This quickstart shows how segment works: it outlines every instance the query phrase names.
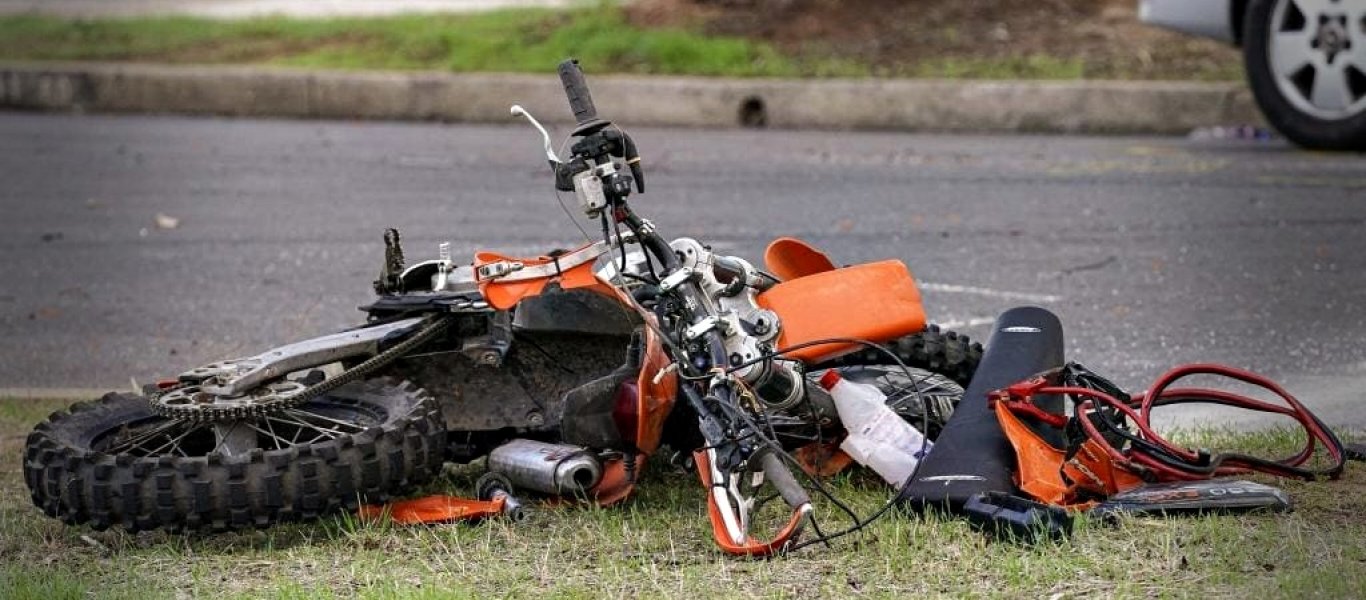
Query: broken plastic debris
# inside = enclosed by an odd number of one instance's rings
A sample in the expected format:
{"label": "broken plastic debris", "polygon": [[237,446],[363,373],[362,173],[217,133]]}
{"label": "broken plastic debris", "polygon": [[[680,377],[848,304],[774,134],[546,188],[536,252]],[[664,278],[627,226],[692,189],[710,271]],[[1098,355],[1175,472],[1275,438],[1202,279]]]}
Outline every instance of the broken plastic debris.
{"label": "broken plastic debris", "polygon": [[177,228],[180,221],[178,218],[161,213],[157,213],[154,218],[155,223],[158,228],[168,230]]}
{"label": "broken plastic debris", "polygon": [[1233,140],[1268,141],[1276,139],[1276,134],[1270,130],[1252,125],[1243,125],[1239,126],[1221,126],[1196,128],[1189,134],[1188,138],[1194,140]]}

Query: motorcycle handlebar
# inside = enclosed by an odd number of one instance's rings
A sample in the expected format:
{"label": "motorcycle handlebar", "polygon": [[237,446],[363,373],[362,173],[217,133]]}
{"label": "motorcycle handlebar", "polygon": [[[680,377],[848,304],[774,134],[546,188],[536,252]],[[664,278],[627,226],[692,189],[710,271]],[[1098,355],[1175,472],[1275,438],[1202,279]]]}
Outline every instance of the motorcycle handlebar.
{"label": "motorcycle handlebar", "polygon": [[558,72],[572,111],[577,121],[581,125],[597,119],[597,112],[584,77],[576,59],[567,59],[558,65]]}

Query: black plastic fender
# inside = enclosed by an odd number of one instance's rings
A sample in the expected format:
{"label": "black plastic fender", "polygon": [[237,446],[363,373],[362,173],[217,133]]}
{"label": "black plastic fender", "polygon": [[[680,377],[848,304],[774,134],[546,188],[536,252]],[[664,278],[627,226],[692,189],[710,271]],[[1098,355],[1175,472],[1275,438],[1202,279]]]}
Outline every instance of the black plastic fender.
{"label": "black plastic fender", "polygon": [[[1040,307],[1016,307],[1001,314],[977,370],[962,399],[929,453],[896,500],[903,509],[920,512],[928,508],[939,508],[959,513],[971,496],[990,492],[1019,493],[1011,478],[1016,466],[1014,451],[987,402],[988,393],[1064,364],[1063,332],[1059,318]],[[1059,414],[1063,412],[1063,398],[1039,398],[1040,407]],[[1047,432],[1046,440],[1060,444],[1056,432]]]}

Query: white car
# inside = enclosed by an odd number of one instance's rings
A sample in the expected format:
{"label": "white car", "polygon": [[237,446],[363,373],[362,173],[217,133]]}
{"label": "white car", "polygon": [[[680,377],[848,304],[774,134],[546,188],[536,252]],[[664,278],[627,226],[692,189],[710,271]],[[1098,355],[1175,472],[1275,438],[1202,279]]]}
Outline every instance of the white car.
{"label": "white car", "polygon": [[1146,23],[1241,45],[1250,88],[1269,123],[1291,140],[1309,148],[1341,150],[1366,150],[1366,0],[1140,0],[1140,18]]}

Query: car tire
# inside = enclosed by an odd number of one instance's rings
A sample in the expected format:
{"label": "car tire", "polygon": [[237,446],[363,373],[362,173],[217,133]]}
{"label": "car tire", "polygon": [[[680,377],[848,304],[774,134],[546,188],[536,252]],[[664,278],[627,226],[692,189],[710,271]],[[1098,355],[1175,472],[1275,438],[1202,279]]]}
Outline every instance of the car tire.
{"label": "car tire", "polygon": [[1243,54],[1249,83],[1258,104],[1270,124],[1292,141],[1307,148],[1326,150],[1366,150],[1366,10],[1349,1],[1321,3],[1298,0],[1251,0],[1244,16]]}

